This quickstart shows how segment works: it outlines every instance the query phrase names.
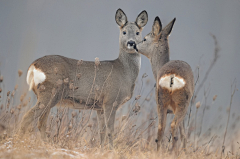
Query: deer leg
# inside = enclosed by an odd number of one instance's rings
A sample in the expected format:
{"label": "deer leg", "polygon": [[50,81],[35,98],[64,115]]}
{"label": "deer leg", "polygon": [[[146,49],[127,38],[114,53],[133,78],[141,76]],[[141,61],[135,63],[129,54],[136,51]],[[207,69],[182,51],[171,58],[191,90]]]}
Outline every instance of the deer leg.
{"label": "deer leg", "polygon": [[106,134],[106,128],[104,118],[104,114],[103,110],[97,110],[98,123],[99,127],[100,141],[100,146],[103,150]]}
{"label": "deer leg", "polygon": [[[20,137],[24,135],[25,135],[26,131],[28,127],[34,119],[39,118],[38,125],[38,127],[41,133],[41,136],[44,140],[45,138],[46,124],[47,118],[49,114],[50,110],[50,108],[46,108],[50,106],[46,105],[49,103],[45,101],[38,100],[36,105],[33,107],[24,115],[20,126],[19,133],[18,133]],[[44,104],[44,106],[46,107],[42,108]]]}
{"label": "deer leg", "polygon": [[33,120],[34,122],[34,119],[39,118],[38,123],[38,127],[41,133],[41,137],[44,137],[41,139],[45,139],[46,124],[49,113],[51,108],[57,104],[59,102],[60,98],[59,99],[56,93],[53,97],[51,91],[44,91],[43,93],[38,95],[38,100],[35,106],[30,109],[23,117],[20,127],[18,135],[21,137],[24,135],[28,127]]}
{"label": "deer leg", "polygon": [[109,148],[112,149],[113,149],[113,141],[114,125],[116,112],[116,108],[113,107],[113,105],[111,105],[107,107],[104,107],[104,115],[107,132],[107,134],[109,141]]}
{"label": "deer leg", "polygon": [[38,120],[38,128],[40,132],[41,136],[42,139],[45,140],[47,139],[46,134],[46,129],[48,117],[50,113],[51,108],[55,106],[61,99],[62,98],[58,98],[60,97],[56,95],[61,93],[59,91],[57,94],[48,100],[46,101],[47,98],[45,94],[45,98],[43,98],[46,105],[45,106],[41,112],[41,113]]}
{"label": "deer leg", "polygon": [[186,114],[186,110],[188,110],[184,108],[186,107],[182,107],[181,106],[177,107],[175,114],[175,116],[171,124],[171,131],[173,140],[172,143],[172,150],[174,150],[175,148],[176,152],[177,152],[176,148],[174,147],[176,147],[176,143],[178,139],[177,135],[177,131],[180,125],[183,121]]}
{"label": "deer leg", "polygon": [[157,151],[161,150],[160,149],[160,146],[162,141],[162,137],[163,137],[166,124],[167,110],[167,108],[164,108],[163,105],[158,105],[158,118],[159,122],[158,126],[157,141],[156,139],[157,147]]}
{"label": "deer leg", "polygon": [[38,124],[38,128],[40,132],[41,136],[42,139],[45,140],[47,139],[46,133],[46,129],[48,117],[50,112],[50,108],[45,108],[47,109],[43,111],[41,116],[39,117]]}
{"label": "deer leg", "polygon": [[34,119],[34,117],[39,117],[42,111],[41,111],[39,107],[40,103],[39,100],[36,105],[29,110],[23,117],[22,121],[21,122],[20,128],[18,132],[19,137],[23,137],[24,136],[27,129],[30,124]]}
{"label": "deer leg", "polygon": [[183,144],[183,149],[187,148],[186,147],[186,139],[187,141],[186,136],[184,124],[184,120],[180,125],[179,127],[181,140]]}

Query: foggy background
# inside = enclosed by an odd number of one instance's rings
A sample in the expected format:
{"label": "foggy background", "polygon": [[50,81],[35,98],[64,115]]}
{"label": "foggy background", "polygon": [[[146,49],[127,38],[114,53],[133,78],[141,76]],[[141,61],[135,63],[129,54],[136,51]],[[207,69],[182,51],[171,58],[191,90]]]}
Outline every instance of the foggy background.
{"label": "foggy background", "polygon": [[[72,1],[58,0],[34,0],[8,1],[0,0],[0,71],[4,78],[4,90],[13,90],[16,83],[20,85],[18,92],[29,89],[26,83],[26,73],[29,66],[35,59],[43,56],[56,54],[65,56],[71,58],[93,61],[97,56],[101,60],[108,60],[117,59],[119,52],[119,28],[115,21],[115,14],[117,9],[121,8],[127,16],[129,21],[135,21],[136,17],[143,10],[147,10],[149,19],[143,31],[143,37],[151,31],[152,26],[155,16],[159,16],[163,25],[167,25],[176,16],[176,21],[169,39],[171,60],[183,60],[190,64],[194,72],[199,65],[200,69],[200,74],[199,81],[201,81],[213,58],[214,52],[214,41],[210,34],[211,33],[215,35],[218,41],[220,48],[220,57],[211,72],[207,80],[204,85],[205,89],[210,88],[208,101],[211,105],[204,118],[204,125],[209,126],[212,121],[218,120],[219,112],[223,118],[219,122],[226,124],[227,115],[226,110],[230,102],[231,88],[231,84],[236,77],[237,88],[240,88],[240,66],[239,62],[240,58],[240,1],[236,0],[217,0],[211,1],[207,0],[181,1],[135,1],[131,0],[111,1],[95,1],[91,0],[85,1],[76,0]],[[155,83],[151,69],[150,62],[146,57],[142,56],[142,63],[138,81],[140,83],[142,74],[146,72],[148,76],[146,80],[150,79],[150,86],[144,86],[143,94],[147,94]],[[238,90],[234,96],[231,113],[240,114],[240,94]],[[203,87],[195,101],[203,102]],[[18,69],[23,70],[23,75],[19,79],[17,73]],[[215,94],[219,95],[213,104],[212,98]],[[152,106],[148,108],[155,108],[156,104],[152,102]],[[140,84],[136,86],[136,91],[139,91]],[[198,112],[200,116],[202,110]]]}

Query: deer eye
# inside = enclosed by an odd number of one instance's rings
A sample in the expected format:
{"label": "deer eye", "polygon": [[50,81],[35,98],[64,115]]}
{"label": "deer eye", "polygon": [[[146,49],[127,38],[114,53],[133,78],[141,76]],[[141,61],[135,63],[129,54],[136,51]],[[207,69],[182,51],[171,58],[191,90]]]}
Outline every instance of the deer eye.
{"label": "deer eye", "polygon": [[127,34],[125,33],[127,32],[123,31],[123,35]]}
{"label": "deer eye", "polygon": [[136,32],[136,35],[139,35],[139,32]]}
{"label": "deer eye", "polygon": [[144,41],[146,41],[146,38],[144,38]]}

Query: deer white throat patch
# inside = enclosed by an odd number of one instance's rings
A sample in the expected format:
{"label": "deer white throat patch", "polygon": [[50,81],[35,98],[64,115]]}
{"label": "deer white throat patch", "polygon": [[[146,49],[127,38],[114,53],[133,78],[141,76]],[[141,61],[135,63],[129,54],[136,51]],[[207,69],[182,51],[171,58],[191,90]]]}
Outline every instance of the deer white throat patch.
{"label": "deer white throat patch", "polygon": [[185,86],[186,82],[185,81],[182,77],[176,76],[174,75],[176,74],[170,74],[168,75],[162,76],[159,80],[159,85],[163,88],[165,88],[169,90],[169,91],[173,91],[181,88]]}
{"label": "deer white throat patch", "polygon": [[30,87],[29,90],[31,90],[34,85],[36,86],[40,83],[44,82],[46,78],[46,76],[43,71],[40,71],[42,70],[35,68],[32,64],[28,70],[27,77],[27,83],[28,83]]}

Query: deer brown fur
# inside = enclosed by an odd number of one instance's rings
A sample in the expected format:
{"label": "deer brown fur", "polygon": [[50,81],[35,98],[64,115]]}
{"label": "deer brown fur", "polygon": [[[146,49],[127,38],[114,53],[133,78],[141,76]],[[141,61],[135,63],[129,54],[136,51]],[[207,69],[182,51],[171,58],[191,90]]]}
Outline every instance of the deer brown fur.
{"label": "deer brown fur", "polygon": [[[39,58],[30,65],[27,77],[27,81],[37,97],[37,104],[29,110],[24,116],[21,123],[19,134],[21,135],[25,134],[27,128],[34,118],[39,118],[38,126],[42,138],[46,140],[46,123],[51,108],[58,104],[61,105],[61,101],[68,104],[64,106],[76,109],[93,109],[97,111],[100,133],[100,141],[101,147],[103,147],[106,134],[108,136],[110,148],[113,148],[113,137],[115,116],[117,109],[132,97],[133,91],[135,86],[135,82],[139,72],[141,60],[140,54],[136,53],[134,49],[135,44],[141,41],[142,37],[141,34],[142,28],[146,25],[148,18],[146,11],[142,11],[138,16],[135,22],[128,22],[126,15],[121,9],[118,9],[116,13],[115,19],[120,28],[119,45],[120,43],[119,56],[117,59],[109,61],[83,61],[73,59],[58,55],[50,55]],[[41,104],[45,105],[44,109],[38,108]]]}
{"label": "deer brown fur", "polygon": [[186,137],[184,129],[184,125],[183,121],[187,111],[189,104],[194,92],[194,79],[191,67],[187,63],[183,61],[178,60],[174,60],[170,61],[169,56],[169,49],[168,38],[172,30],[175,21],[175,17],[165,28],[162,29],[161,20],[157,17],[156,17],[152,26],[152,30],[149,34],[145,36],[144,40],[136,45],[136,50],[140,53],[148,57],[151,63],[152,69],[156,83],[156,98],[158,110],[158,115],[159,121],[157,139],[157,149],[159,151],[166,124],[167,112],[172,112],[175,116],[171,124],[171,133],[173,138],[172,147],[173,150],[176,146],[177,136],[177,132],[178,128],[180,129],[181,139],[183,142],[184,149],[186,145]]}

